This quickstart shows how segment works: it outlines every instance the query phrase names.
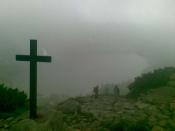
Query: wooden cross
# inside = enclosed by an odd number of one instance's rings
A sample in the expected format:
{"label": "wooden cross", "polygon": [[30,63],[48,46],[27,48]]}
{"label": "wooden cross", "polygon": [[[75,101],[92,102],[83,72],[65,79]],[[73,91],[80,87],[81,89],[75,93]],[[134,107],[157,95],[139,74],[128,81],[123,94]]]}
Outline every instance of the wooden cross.
{"label": "wooden cross", "polygon": [[30,55],[16,55],[16,60],[19,61],[30,61],[30,117],[31,119],[35,119],[37,116],[37,62],[51,62],[51,56],[37,56],[37,40],[30,40]]}

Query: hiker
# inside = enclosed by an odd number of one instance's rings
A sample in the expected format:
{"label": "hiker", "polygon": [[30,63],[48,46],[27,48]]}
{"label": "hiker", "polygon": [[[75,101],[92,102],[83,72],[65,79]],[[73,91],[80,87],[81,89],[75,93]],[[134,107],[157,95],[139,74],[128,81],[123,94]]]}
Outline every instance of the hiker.
{"label": "hiker", "polygon": [[115,99],[119,99],[118,98],[120,94],[120,91],[118,85],[115,85],[114,90],[114,95]]}
{"label": "hiker", "polygon": [[97,86],[99,85],[95,86],[93,90],[95,98],[98,98],[99,94],[99,86]]}

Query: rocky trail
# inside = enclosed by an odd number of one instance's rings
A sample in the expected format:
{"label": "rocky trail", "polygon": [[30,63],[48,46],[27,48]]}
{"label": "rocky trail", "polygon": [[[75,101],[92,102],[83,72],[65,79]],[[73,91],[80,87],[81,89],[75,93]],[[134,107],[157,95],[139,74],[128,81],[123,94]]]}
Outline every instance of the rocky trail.
{"label": "rocky trail", "polygon": [[119,97],[116,101],[113,96],[100,96],[96,100],[93,96],[89,96],[70,98],[55,105],[47,105],[39,110],[39,118],[36,120],[32,120],[28,119],[28,112],[16,117],[10,117],[6,119],[0,119],[0,131],[119,131],[131,131],[139,130],[146,131],[175,131],[175,87],[162,87],[157,89],[151,90],[147,95],[143,95],[136,100],[132,100],[125,97]]}

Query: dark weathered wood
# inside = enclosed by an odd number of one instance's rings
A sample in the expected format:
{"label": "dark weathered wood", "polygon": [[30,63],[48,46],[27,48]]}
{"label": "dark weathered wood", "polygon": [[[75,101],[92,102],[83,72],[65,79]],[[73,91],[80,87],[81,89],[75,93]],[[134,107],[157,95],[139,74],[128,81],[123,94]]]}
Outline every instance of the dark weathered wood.
{"label": "dark weathered wood", "polygon": [[[30,118],[36,118],[37,116],[37,62],[35,61],[30,61]],[[35,58],[37,55],[37,41],[35,40],[31,40],[30,43],[30,57],[31,57]]]}
{"label": "dark weathered wood", "polygon": [[16,60],[19,61],[30,61],[30,118],[33,119],[37,117],[37,62],[51,62],[51,56],[37,56],[37,40],[30,40],[30,55],[16,55]]}
{"label": "dark weathered wood", "polygon": [[16,60],[19,61],[29,61],[42,62],[51,62],[51,56],[36,56],[34,57],[26,55],[16,55]]}

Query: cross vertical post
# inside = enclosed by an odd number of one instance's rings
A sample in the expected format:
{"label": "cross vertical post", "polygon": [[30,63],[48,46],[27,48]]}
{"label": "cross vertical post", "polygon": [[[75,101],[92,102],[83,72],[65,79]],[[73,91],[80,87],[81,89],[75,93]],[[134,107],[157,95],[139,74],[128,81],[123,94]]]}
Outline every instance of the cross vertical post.
{"label": "cross vertical post", "polygon": [[30,40],[30,55],[16,55],[16,60],[19,61],[29,61],[30,63],[30,117],[31,119],[35,119],[37,116],[37,62],[51,62],[51,56],[37,56],[37,40]]}
{"label": "cross vertical post", "polygon": [[[37,97],[36,99],[37,95],[37,62],[33,60],[31,61],[30,62],[30,118],[36,118],[37,112]],[[37,41],[35,40],[30,40],[30,56],[32,57],[36,57],[37,55]]]}

